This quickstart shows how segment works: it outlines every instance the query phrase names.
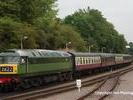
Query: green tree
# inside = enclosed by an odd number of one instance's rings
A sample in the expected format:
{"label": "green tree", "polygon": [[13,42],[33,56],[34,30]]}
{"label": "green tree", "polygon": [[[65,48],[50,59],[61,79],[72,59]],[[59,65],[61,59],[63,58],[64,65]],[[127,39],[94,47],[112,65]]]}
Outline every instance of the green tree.
{"label": "green tree", "polygon": [[18,19],[20,8],[18,3],[16,2],[19,0],[0,0],[0,17],[8,17],[16,19]]}
{"label": "green tree", "polygon": [[19,15],[21,16],[19,16],[21,20],[21,21],[25,21],[32,24],[35,22],[33,21],[39,20],[39,21],[43,19],[44,20],[45,18],[45,22],[46,21],[50,19],[50,21],[53,17],[54,19],[57,11],[53,9],[55,6],[54,4],[56,0],[18,0],[18,3],[20,7],[20,13]]}
{"label": "green tree", "polygon": [[60,19],[56,17],[57,13],[56,6],[55,2],[57,1],[55,0],[0,0],[0,42],[1,42],[0,46],[0,50],[2,50],[10,48],[20,48],[20,45],[21,39],[25,36],[29,37],[27,39],[23,41],[24,48],[37,48],[54,49],[65,48],[66,43],[70,41],[71,41],[71,45],[70,47],[78,51],[86,51],[86,49],[92,47],[91,49],[96,52],[101,50],[103,47],[106,48],[104,51],[109,52],[124,52],[125,48],[126,42],[123,35],[121,35],[115,30],[113,25],[106,20],[103,16],[100,11],[92,9],[82,10],[80,10],[71,15],[66,17],[63,21]]}
{"label": "green tree", "polygon": [[57,30],[57,33],[59,33],[59,38],[58,36],[56,40],[58,40],[57,43],[57,44],[60,43],[58,47],[59,49],[59,47],[64,48],[66,45],[66,43],[71,42],[70,47],[68,47],[77,51],[85,51],[88,49],[85,47],[86,43],[81,37],[79,33],[76,32],[78,31],[76,31],[71,27],[67,25],[63,25],[63,24],[59,26]]}
{"label": "green tree", "polygon": [[126,49],[128,49],[128,53],[133,55],[133,42],[129,42],[128,46],[129,44],[129,48]]}
{"label": "green tree", "polygon": [[43,23],[39,30],[43,30],[39,32],[40,36],[40,40],[41,40],[39,44],[41,47],[51,49],[64,49],[66,44],[66,43],[71,42],[71,49],[77,50],[77,51],[81,50],[84,51],[86,50],[85,46],[85,42],[84,41],[79,34],[80,33],[76,33],[78,32],[76,31],[70,26],[64,24],[58,20],[56,20],[52,22],[48,25],[50,26],[47,26],[47,30],[45,26],[43,26]]}
{"label": "green tree", "polygon": [[4,16],[12,18],[19,20],[23,22],[27,22],[28,23],[33,24],[35,20],[41,17],[48,19],[50,19],[54,18],[57,12],[58,11],[54,10],[55,6],[55,4],[54,6],[56,0],[0,0],[0,17],[6,17]]}
{"label": "green tree", "polygon": [[88,47],[93,45],[93,51],[97,51],[101,52],[103,48],[107,48],[103,51],[106,52],[116,52],[122,53],[120,52],[125,52],[125,49],[126,41],[123,35],[120,35],[115,29],[113,25],[104,18],[100,11],[93,9],[88,8],[87,10],[80,10],[71,15],[67,16],[64,20],[64,23],[76,28],[76,29],[81,35],[87,43]]}
{"label": "green tree", "polygon": [[[23,24],[15,21],[10,18],[4,17],[2,18],[0,18],[0,50],[2,50],[14,48],[20,48],[21,40],[21,39],[25,34],[28,37],[30,37],[25,41],[24,42],[27,42],[28,45],[28,47],[27,46],[27,45],[24,45],[25,48],[29,48],[33,48],[37,47],[35,39],[35,33],[36,33],[34,29],[32,28],[34,27],[32,27],[27,24]],[[27,43],[23,43],[25,44]]]}
{"label": "green tree", "polygon": [[[23,36],[27,36],[28,37],[27,39],[23,41],[24,47],[25,48],[36,48],[43,47],[39,44],[43,42],[48,43],[48,41],[43,41],[46,39],[44,38],[40,38],[42,34],[45,38],[49,37],[44,33],[48,33],[47,31],[49,30],[50,24],[55,18],[57,12],[58,11],[54,10],[55,5],[54,4],[56,0],[0,0],[0,41],[2,41],[2,43],[0,45],[1,49],[16,48],[20,48],[20,41]],[[43,25],[45,28],[45,30],[40,29]],[[5,38],[5,41],[2,40]],[[9,41],[6,41],[7,40]],[[28,45],[25,45],[26,44]]]}

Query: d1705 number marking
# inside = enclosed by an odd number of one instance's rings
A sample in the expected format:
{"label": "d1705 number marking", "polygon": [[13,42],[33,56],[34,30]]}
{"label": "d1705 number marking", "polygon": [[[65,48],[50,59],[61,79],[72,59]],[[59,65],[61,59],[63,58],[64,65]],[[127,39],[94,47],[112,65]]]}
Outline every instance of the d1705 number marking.
{"label": "d1705 number marking", "polygon": [[13,72],[13,67],[9,66],[5,66],[7,67],[0,67],[0,72]]}

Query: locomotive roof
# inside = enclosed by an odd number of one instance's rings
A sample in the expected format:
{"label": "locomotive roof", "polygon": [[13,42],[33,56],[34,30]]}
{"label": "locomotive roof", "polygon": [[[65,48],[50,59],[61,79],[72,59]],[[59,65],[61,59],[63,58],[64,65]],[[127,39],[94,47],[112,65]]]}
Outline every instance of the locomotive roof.
{"label": "locomotive roof", "polygon": [[4,55],[7,56],[5,55],[17,56],[21,56],[36,57],[70,57],[71,55],[69,53],[61,51],[48,50],[40,49],[10,49],[2,53],[0,53],[0,56]]}

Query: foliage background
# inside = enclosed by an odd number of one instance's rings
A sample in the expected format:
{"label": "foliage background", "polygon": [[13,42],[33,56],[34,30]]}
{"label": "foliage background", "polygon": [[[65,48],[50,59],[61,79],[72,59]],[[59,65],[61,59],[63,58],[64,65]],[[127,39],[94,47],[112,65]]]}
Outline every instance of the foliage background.
{"label": "foliage background", "polygon": [[[69,49],[71,49],[75,51],[89,51],[90,48],[92,53],[93,52],[104,52],[123,53],[127,52],[126,48],[124,47],[128,44],[127,43],[123,35],[118,32],[111,23],[106,20],[103,16],[101,12],[95,9],[90,9],[89,7],[86,9],[80,9],[73,14],[68,16],[67,15],[65,19],[61,19],[57,17],[58,7],[58,5],[56,5],[56,0],[0,0],[0,51],[13,48],[20,48],[21,44],[21,38],[23,41],[23,47],[26,49],[30,48],[53,49],[53,50],[60,49],[65,49],[67,43],[71,42],[71,44],[67,45]],[[25,39],[24,40],[24,36],[26,36],[29,38]]]}

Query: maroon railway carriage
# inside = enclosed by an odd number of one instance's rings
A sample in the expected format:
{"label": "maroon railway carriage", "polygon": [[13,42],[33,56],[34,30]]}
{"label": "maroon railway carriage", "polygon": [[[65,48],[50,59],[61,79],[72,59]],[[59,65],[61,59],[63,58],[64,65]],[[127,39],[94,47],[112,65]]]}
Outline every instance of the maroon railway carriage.
{"label": "maroon railway carriage", "polygon": [[79,72],[84,71],[98,69],[102,70],[103,68],[103,70],[107,68],[107,69],[111,69],[116,67],[117,68],[116,64],[117,65],[119,65],[130,64],[132,61],[132,56],[127,54],[119,54],[103,53],[71,53],[73,58],[73,62],[74,70]]}
{"label": "maroon railway carriage", "polygon": [[132,63],[133,59],[131,55],[125,54],[123,54],[123,63],[128,64]]}
{"label": "maroon railway carriage", "polygon": [[101,64],[101,58],[100,54],[92,53],[71,53],[73,56],[73,60],[75,68],[74,67],[75,71],[81,71],[85,70],[98,68],[101,67],[102,62]]}
{"label": "maroon railway carriage", "polygon": [[112,66],[116,64],[115,59],[115,55],[113,54],[106,53],[102,53],[101,56],[102,67]]}

